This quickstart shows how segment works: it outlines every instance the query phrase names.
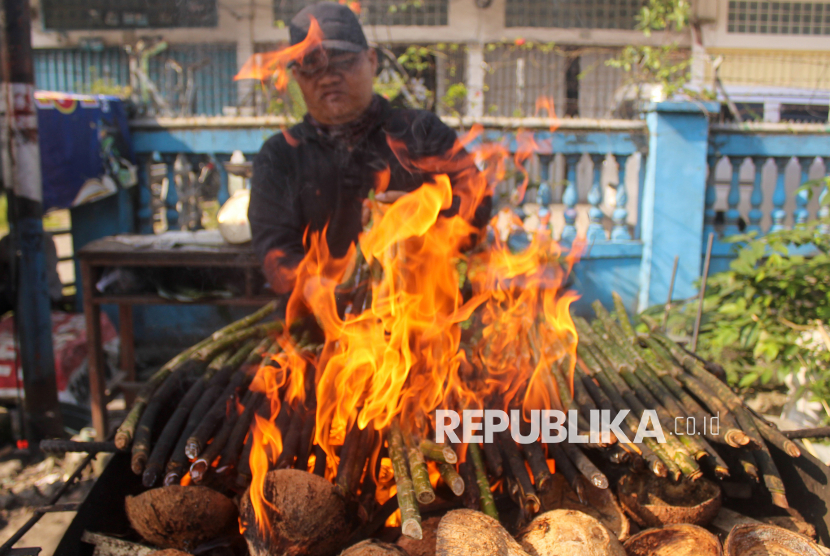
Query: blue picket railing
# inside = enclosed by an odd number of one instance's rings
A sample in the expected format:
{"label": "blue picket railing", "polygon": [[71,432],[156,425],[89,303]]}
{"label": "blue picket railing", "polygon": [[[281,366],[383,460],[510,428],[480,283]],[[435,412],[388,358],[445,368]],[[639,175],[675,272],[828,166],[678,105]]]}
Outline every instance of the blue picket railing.
{"label": "blue picket railing", "polygon": [[[753,232],[761,234],[784,229],[817,217],[830,215],[827,209],[820,206],[819,199],[828,194],[822,178],[829,174],[830,156],[830,126],[819,124],[755,124],[713,125],[710,136],[708,159],[709,173],[706,184],[706,195],[704,219],[704,235],[715,234],[713,245],[713,271],[723,270],[734,256],[734,246],[722,239],[740,232]],[[807,182],[815,184],[810,195],[801,186]]]}
{"label": "blue picket railing", "polygon": [[[631,311],[666,301],[675,256],[679,260],[674,292],[675,299],[695,295],[708,233],[717,233],[712,271],[724,268],[734,255],[734,246],[719,240],[742,229],[765,232],[820,216],[817,198],[827,192],[817,189],[811,200],[795,191],[800,183],[826,175],[830,146],[830,128],[818,125],[709,125],[708,114],[717,112],[717,105],[669,102],[653,105],[643,121],[561,120],[552,132],[549,120],[484,118],[485,132],[478,141],[499,142],[512,154],[519,148],[519,125],[532,135],[538,149],[524,166],[530,169],[532,183],[540,184],[535,193],[559,219],[552,235],[566,245],[579,235],[587,239],[582,259],[574,270],[572,287],[582,294],[575,311],[585,313],[594,298],[609,304],[611,291],[619,291]],[[190,159],[207,154],[221,164],[237,149],[251,159],[267,138],[287,123],[278,118],[224,117],[133,121],[133,143],[142,166],[138,214],[142,232],[152,231],[151,172],[175,179],[177,157]],[[168,187],[164,202],[169,226],[176,226],[175,188]],[[227,197],[227,176],[223,174],[220,200]],[[515,178],[504,185],[509,189],[517,183]],[[452,126],[461,123],[447,119]]]}

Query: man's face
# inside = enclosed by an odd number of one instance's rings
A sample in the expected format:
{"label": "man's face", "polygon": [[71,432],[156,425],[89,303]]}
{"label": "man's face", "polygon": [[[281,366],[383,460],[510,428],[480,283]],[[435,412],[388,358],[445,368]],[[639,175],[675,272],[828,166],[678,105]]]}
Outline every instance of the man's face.
{"label": "man's face", "polygon": [[309,56],[304,63],[294,68],[294,75],[302,91],[309,113],[319,122],[326,125],[337,125],[347,123],[356,119],[366,110],[371,102],[373,91],[373,80],[377,67],[377,56],[374,48],[357,53],[334,51],[320,51]]}

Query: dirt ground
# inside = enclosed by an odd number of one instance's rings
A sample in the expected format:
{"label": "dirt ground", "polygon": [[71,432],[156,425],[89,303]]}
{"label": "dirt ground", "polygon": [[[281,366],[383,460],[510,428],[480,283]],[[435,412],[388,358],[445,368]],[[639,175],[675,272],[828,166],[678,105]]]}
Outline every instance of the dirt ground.
{"label": "dirt ground", "polygon": [[[33,514],[35,508],[46,505],[77,467],[86,454],[71,454],[61,457],[50,456],[33,459],[25,454],[4,450],[5,454],[0,456],[0,544],[4,543],[18,531]],[[30,531],[15,544],[14,548],[35,547],[42,548],[41,556],[52,556],[76,511],[46,513]],[[81,478],[57,503],[63,504],[82,501],[91,488],[99,470],[103,468],[103,457],[99,456],[102,460],[87,468]]]}
{"label": "dirt ground", "polygon": [[[42,551],[39,556],[52,556],[60,541],[65,531],[71,522],[76,512],[57,512],[44,515],[32,529],[14,545],[15,548],[34,547],[41,547]],[[5,543],[33,514],[32,508],[18,508],[8,513],[6,524],[0,531],[0,543]]]}

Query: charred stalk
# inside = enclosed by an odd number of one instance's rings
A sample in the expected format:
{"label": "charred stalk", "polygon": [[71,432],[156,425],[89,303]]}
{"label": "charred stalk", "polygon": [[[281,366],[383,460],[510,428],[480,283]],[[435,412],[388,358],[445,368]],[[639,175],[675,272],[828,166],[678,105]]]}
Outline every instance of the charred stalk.
{"label": "charred stalk", "polygon": [[752,415],[756,426],[758,430],[765,440],[794,458],[801,456],[801,451],[795,443],[787,437],[777,428],[756,415]]}
{"label": "charred stalk", "polygon": [[568,442],[562,442],[562,449],[578,471],[597,488],[603,489],[607,489],[609,485],[608,479],[590,460],[581,450],[574,445]]}
{"label": "charred stalk", "polygon": [[532,514],[538,513],[541,507],[541,504],[532,483],[524,460],[517,446],[510,435],[504,431],[494,436],[494,440],[497,442],[511,475],[516,482],[516,485],[519,490],[518,497],[522,508],[527,510]]}
{"label": "charred stalk", "polygon": [[297,455],[299,449],[299,445],[304,427],[304,413],[301,407],[291,412],[291,416],[289,424],[287,428],[287,433],[282,438],[282,451],[279,456],[276,463],[276,468],[280,469],[293,467],[294,461]]}
{"label": "charred stalk", "polygon": [[236,414],[235,410],[229,413],[227,404],[234,399],[238,389],[247,389],[248,384],[253,380],[253,375],[248,373],[235,373],[230,380],[198,425],[187,439],[185,446],[185,455],[192,460],[196,459],[205,447],[219,423],[230,413]]}
{"label": "charred stalk", "polygon": [[327,459],[327,455],[325,451],[318,445],[313,445],[313,452],[315,456],[315,462],[313,470],[314,474],[323,477],[325,474]]}
{"label": "charred stalk", "polygon": [[232,433],[238,418],[236,408],[232,408],[230,413],[214,437],[212,441],[194,460],[190,468],[191,477],[194,483],[198,484],[204,479],[212,464],[220,455]]}
{"label": "charred stalk", "polygon": [[207,385],[212,377],[224,364],[230,354],[226,351],[217,356],[209,366],[207,370],[190,388],[165,425],[154,446],[143,473],[142,481],[145,488],[151,488],[155,485],[163,471],[171,451],[173,450],[186,420],[197,401],[203,394]]}
{"label": "charred stalk", "polygon": [[185,393],[188,379],[194,375],[200,373],[205,370],[206,365],[196,360],[188,359],[179,367],[170,376],[159,388],[150,400],[139,422],[132,448],[132,455],[131,468],[135,474],[142,474],[150,453],[153,433],[157,426],[157,422],[165,410],[175,405],[177,398]]}
{"label": "charred stalk", "polygon": [[550,452],[554,459],[556,472],[561,473],[567,481],[571,488],[577,495],[581,502],[585,502],[585,485],[583,477],[568,457],[560,443],[553,443],[548,445]]}
{"label": "charred stalk", "polygon": [[466,508],[474,510],[480,510],[481,506],[479,502],[479,491],[476,479],[476,473],[473,465],[471,459],[459,463],[459,473],[465,487],[462,498],[462,502]]}
{"label": "charred stalk", "polygon": [[255,411],[266,397],[263,393],[249,391],[242,403],[244,408],[240,416],[238,417],[233,429],[221,453],[219,465],[216,470],[221,473],[224,473],[231,469],[236,467],[239,457],[254,418]]}
{"label": "charred stalk", "polygon": [[483,448],[484,456],[486,460],[487,468],[494,477],[501,477],[504,472],[503,459],[496,443],[484,443]]}
{"label": "charred stalk", "polygon": [[522,444],[522,450],[533,475],[535,490],[541,491],[545,490],[552,476],[548,467],[543,447],[537,442],[533,442],[528,444]]}

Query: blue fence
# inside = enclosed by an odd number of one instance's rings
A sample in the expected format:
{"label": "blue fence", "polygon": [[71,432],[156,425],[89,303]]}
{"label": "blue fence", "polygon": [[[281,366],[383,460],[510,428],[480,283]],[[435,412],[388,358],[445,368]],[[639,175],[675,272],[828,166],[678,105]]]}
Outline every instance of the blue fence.
{"label": "blue fence", "polygon": [[[610,304],[612,291],[619,291],[631,311],[666,301],[674,259],[679,261],[673,296],[678,299],[695,295],[694,281],[699,278],[708,233],[716,233],[713,271],[724,268],[734,255],[733,246],[719,240],[741,229],[768,231],[818,216],[817,201],[795,193],[799,184],[827,174],[826,157],[830,156],[830,127],[818,125],[710,125],[707,114],[717,112],[717,105],[668,102],[652,106],[643,121],[601,120],[562,120],[556,132],[549,129],[550,121],[486,119],[484,140],[502,142],[512,153],[517,149],[517,124],[532,132],[539,151],[528,164],[534,183],[548,185],[554,238],[569,244],[578,234],[587,238],[587,247],[573,274],[573,286],[582,296],[575,306],[577,312],[587,313],[594,298]],[[264,141],[286,123],[276,118],[242,118],[234,117],[134,121],[133,143],[141,163],[138,218],[141,232],[152,232],[150,174],[163,162],[172,183],[176,156],[210,155],[219,163],[229,159],[232,151],[240,150],[249,158],[257,152]],[[166,202],[168,222],[176,224],[175,188],[168,188]],[[227,176],[223,174],[220,200],[227,197]],[[817,190],[814,198],[827,193]]]}

